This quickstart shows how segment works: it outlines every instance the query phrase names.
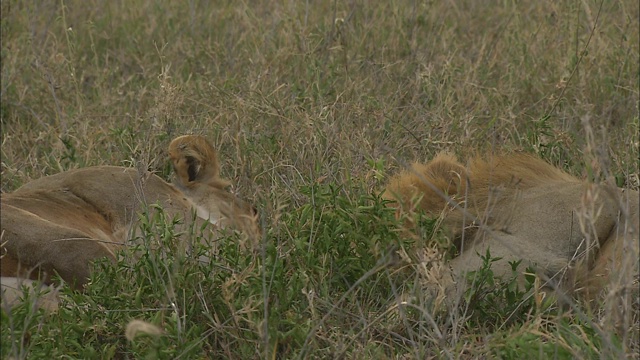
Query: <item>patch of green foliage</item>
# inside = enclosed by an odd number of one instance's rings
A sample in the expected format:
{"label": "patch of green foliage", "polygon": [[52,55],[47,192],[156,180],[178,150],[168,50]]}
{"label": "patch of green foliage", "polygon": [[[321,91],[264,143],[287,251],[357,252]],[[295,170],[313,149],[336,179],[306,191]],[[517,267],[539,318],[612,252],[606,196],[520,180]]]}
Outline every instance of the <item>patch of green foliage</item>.
{"label": "patch of green foliage", "polygon": [[[415,275],[394,256],[400,249],[411,253],[418,245],[414,239],[403,236],[402,219],[377,196],[352,188],[348,193],[343,186],[317,183],[301,191],[308,197],[306,204],[283,215],[283,229],[270,229],[253,249],[241,234],[232,232],[219,239],[207,239],[201,229],[193,228],[182,234],[175,232],[176,222],[158,208],[140,218],[140,227],[130,247],[121,252],[116,265],[105,261],[96,263],[91,282],[83,293],[64,288],[59,311],[50,315],[35,309],[29,300],[3,314],[2,343],[2,355],[32,358],[148,358],[261,357],[334,356],[352,351],[335,344],[335,336],[343,336],[343,344],[361,344],[370,355],[385,356],[416,351],[401,338],[424,342],[421,354],[435,354],[440,351],[431,338],[433,329],[416,335],[415,331],[431,319],[447,338],[451,336],[446,314],[430,313],[430,299],[415,300],[412,307],[401,306],[400,318],[389,316],[389,306],[397,302],[402,293],[427,294],[429,290],[412,281]],[[466,326],[470,329],[482,328],[489,333],[498,330],[488,351],[505,356],[543,345],[543,353],[570,351],[555,347],[529,331],[515,337],[507,331],[521,329],[530,319],[543,314],[550,318],[552,311],[537,309],[529,293],[533,283],[531,277],[521,289],[515,281],[519,263],[513,263],[514,278],[495,279],[490,264],[499,260],[486,252],[482,269],[468,275],[470,286],[463,299],[467,306]],[[163,330],[160,335],[140,335],[131,340],[125,337],[126,325],[134,319],[145,321]],[[432,238],[435,221],[421,219],[423,238]],[[564,323],[556,325],[564,338],[575,339],[570,325]],[[364,345],[375,338],[378,346]],[[389,330],[400,338],[389,337]]]}

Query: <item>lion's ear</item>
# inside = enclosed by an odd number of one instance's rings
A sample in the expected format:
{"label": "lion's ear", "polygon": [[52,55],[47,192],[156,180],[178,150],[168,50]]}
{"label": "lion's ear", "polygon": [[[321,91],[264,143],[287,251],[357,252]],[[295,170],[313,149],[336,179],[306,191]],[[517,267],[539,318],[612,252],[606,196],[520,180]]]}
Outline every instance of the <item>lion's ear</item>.
{"label": "lion's ear", "polygon": [[178,181],[181,185],[189,187],[197,183],[219,183],[222,181],[219,177],[219,165],[215,149],[204,137],[191,135],[187,135],[176,138],[172,141],[169,147],[169,153]]}

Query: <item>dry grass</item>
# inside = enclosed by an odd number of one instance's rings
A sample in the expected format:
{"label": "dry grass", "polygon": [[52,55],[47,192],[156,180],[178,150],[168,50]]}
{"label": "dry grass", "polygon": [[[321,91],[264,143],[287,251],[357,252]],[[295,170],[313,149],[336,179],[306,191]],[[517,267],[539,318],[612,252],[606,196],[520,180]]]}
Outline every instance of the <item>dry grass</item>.
{"label": "dry grass", "polygon": [[[464,156],[473,152],[522,149],[536,154],[579,177],[600,181],[614,178],[619,185],[638,189],[638,111],[639,3],[633,0],[556,2],[462,1],[297,1],[206,2],[202,1],[3,1],[1,70],[2,192],[10,192],[31,179],[72,168],[102,164],[143,165],[169,176],[165,150],[172,137],[188,133],[204,134],[220,149],[223,175],[237,184],[235,190],[261,207],[265,229],[277,260],[305,264],[291,248],[305,225],[297,213],[315,197],[307,191],[315,186],[336,185],[338,195],[354,204],[383,187],[385,177],[412,161],[425,161],[443,149]],[[423,357],[470,358],[490,353],[508,357],[511,343],[537,354],[549,354],[541,346],[553,343],[575,356],[608,356],[621,350],[638,359],[638,339],[622,338],[609,353],[598,339],[597,322],[567,335],[562,325],[549,330],[548,322],[582,328],[582,320],[533,316],[516,329],[493,336],[469,331],[462,319],[438,323],[443,333],[438,337],[422,308],[407,318],[392,311],[398,305],[358,286],[342,288],[321,287],[321,278],[306,279],[305,306],[296,301],[289,311],[301,313],[311,324],[326,315],[327,322],[313,333],[308,324],[296,324],[296,316],[284,310],[276,316],[286,320],[276,326],[262,298],[297,297],[302,293],[269,295],[261,292],[270,275],[266,254],[258,258],[263,271],[255,293],[249,293],[246,308],[228,306],[224,316],[213,314],[212,323],[232,318],[215,329],[203,327],[203,337],[219,356],[290,357],[311,354],[315,357]],[[236,344],[245,340],[256,352],[239,351]],[[344,290],[349,292],[347,300],[329,312]],[[295,274],[295,267],[277,275],[287,279]],[[590,351],[574,350],[581,340]],[[388,300],[402,291],[391,289]],[[637,335],[637,320],[629,319]],[[119,346],[117,354],[129,353]]]}

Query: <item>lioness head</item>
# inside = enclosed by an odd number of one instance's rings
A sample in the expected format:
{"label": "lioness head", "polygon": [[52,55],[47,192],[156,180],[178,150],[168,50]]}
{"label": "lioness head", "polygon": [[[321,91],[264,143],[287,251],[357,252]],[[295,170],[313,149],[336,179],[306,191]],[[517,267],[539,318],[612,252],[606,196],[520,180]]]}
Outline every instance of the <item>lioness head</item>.
{"label": "lioness head", "polygon": [[241,230],[247,231],[254,235],[259,232],[256,220],[257,210],[253,207],[226,190],[232,183],[220,177],[220,167],[215,149],[204,137],[192,135],[185,135],[174,139],[169,145],[169,156],[172,162],[175,173],[174,185],[185,194],[196,210],[199,217],[212,223],[224,226],[231,225]]}

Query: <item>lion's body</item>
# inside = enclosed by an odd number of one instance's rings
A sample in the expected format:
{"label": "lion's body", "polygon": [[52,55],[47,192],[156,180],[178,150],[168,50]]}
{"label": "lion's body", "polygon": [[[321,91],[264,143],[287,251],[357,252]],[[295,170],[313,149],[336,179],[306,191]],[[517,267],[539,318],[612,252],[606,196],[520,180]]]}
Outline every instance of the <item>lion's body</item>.
{"label": "lion's body", "polygon": [[[384,194],[385,198],[394,201],[391,205],[409,209],[415,206],[433,217],[442,216],[445,230],[452,238],[459,253],[451,262],[455,282],[461,283],[463,274],[481,268],[482,259],[477,254],[484,255],[488,248],[492,256],[503,259],[493,264],[493,270],[496,275],[506,276],[512,273],[509,261],[523,260],[525,266],[533,266],[543,278],[567,292],[589,299],[598,294],[609,281],[612,274],[638,272],[638,192],[583,182],[535,157],[521,154],[497,156],[487,158],[475,157],[466,168],[451,155],[441,154],[427,164],[415,164],[412,169],[403,172],[391,180]],[[636,262],[622,266],[622,253],[629,255]]]}
{"label": "lion's body", "polygon": [[1,276],[29,279],[39,279],[48,285],[52,274],[56,273],[75,288],[81,288],[89,276],[92,260],[105,257],[115,261],[115,253],[132,239],[138,226],[139,216],[146,211],[152,214],[160,206],[170,219],[179,218],[183,227],[189,227],[195,220],[198,227],[208,221],[215,226],[209,226],[214,233],[218,228],[228,226],[254,234],[258,232],[252,207],[225,190],[229,183],[219,177],[219,167],[213,148],[203,138],[196,136],[182,136],[171,142],[169,152],[176,174],[175,184],[170,184],[151,173],[130,168],[110,166],[99,166],[68,171],[29,182],[14,192],[1,195],[2,257]]}

